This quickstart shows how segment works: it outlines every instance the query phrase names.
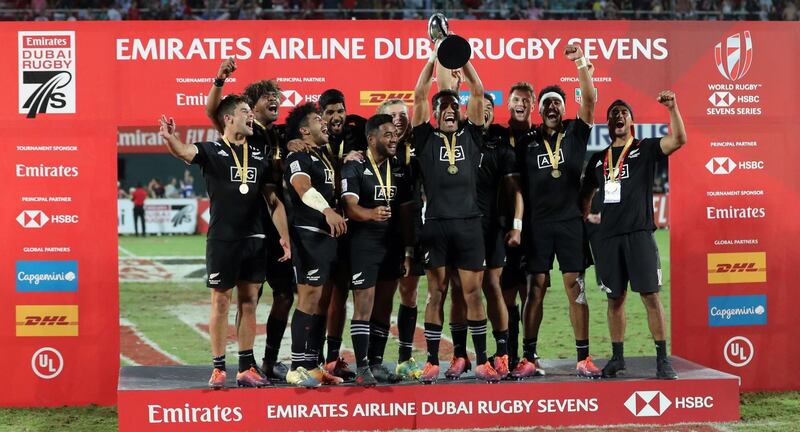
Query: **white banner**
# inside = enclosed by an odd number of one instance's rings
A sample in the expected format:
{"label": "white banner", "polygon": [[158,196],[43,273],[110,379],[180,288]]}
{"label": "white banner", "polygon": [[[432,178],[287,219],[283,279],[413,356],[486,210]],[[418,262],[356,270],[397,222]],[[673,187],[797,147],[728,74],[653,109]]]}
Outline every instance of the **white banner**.
{"label": "white banner", "polygon": [[[146,199],[144,205],[145,221],[146,225],[145,230],[147,234],[195,234],[197,226],[197,199]],[[135,234],[132,200],[127,199],[118,199],[118,234]]]}

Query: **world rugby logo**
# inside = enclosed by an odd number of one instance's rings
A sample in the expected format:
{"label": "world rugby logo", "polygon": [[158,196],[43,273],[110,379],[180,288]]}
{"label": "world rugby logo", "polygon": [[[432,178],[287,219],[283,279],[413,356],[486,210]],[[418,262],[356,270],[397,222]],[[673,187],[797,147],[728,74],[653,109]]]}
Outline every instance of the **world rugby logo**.
{"label": "world rugby logo", "polygon": [[752,56],[753,52],[751,35],[749,31],[745,31],[742,33],[737,33],[726,38],[723,46],[723,41],[715,45],[715,60],[717,68],[722,76],[731,81],[736,81],[743,78],[749,71],[752,61]]}

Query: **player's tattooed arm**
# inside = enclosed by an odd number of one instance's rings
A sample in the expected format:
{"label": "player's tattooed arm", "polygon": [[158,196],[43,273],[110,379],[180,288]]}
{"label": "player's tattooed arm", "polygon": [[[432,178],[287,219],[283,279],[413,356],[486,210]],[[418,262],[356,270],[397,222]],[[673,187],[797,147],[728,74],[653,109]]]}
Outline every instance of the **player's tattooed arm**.
{"label": "player's tattooed arm", "polygon": [[172,117],[168,118],[163,114],[159,120],[160,127],[159,132],[160,136],[166,141],[169,152],[174,156],[188,163],[191,163],[197,153],[197,148],[195,145],[183,143],[180,139],[176,131],[176,123]]}
{"label": "player's tattooed arm", "polygon": [[237,68],[235,57],[230,57],[222,62],[215,77],[215,83],[213,83],[208,95],[205,110],[207,116],[218,131],[222,133],[225,126],[219,123],[215,116],[216,111],[222,99],[222,86],[215,85],[218,83],[223,83]]}
{"label": "player's tattooed arm", "polygon": [[660,145],[662,152],[667,156],[679,149],[686,143],[687,137],[682,117],[679,111],[675,93],[669,90],[666,90],[659,93],[657,100],[669,110],[670,118],[670,125],[671,133],[661,138]]}
{"label": "player's tattooed arm", "polygon": [[423,68],[418,78],[414,94],[414,104],[412,116],[411,126],[416,127],[430,120],[430,113],[429,96],[434,68],[436,61],[436,51],[437,45],[432,51],[430,59]]}
{"label": "player's tattooed arm", "polygon": [[578,69],[578,76],[581,93],[581,104],[579,108],[578,115],[585,123],[591,126],[594,121],[593,113],[596,101],[596,91],[593,85],[592,75],[594,71],[594,67],[585,57],[583,52],[579,46],[575,45],[568,45],[565,49],[564,53],[567,59],[575,62]]}
{"label": "player's tattooed arm", "polygon": [[470,97],[467,106],[467,116],[471,123],[480,127],[485,123],[484,110],[484,88],[481,80],[472,64],[468,61],[462,69],[464,78],[469,85],[470,91]]}

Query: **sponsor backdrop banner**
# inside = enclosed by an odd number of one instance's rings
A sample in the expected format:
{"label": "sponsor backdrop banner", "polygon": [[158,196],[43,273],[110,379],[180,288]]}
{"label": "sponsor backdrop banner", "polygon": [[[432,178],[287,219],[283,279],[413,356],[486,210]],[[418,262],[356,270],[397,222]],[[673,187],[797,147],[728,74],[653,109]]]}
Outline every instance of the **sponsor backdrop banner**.
{"label": "sponsor backdrop banner", "polygon": [[[2,23],[0,54],[18,67],[11,97],[0,100],[0,127],[7,138],[0,169],[9,204],[0,209],[6,250],[0,272],[12,301],[3,304],[2,317],[17,317],[18,306],[60,306],[48,315],[0,323],[0,336],[14,391],[0,397],[0,405],[113,404],[118,362],[115,202],[115,146],[122,152],[165,152],[156,135],[156,119],[163,113],[175,118],[187,142],[214,137],[203,111],[206,95],[221,59],[237,55],[240,67],[225,86],[225,93],[239,92],[252,80],[275,77],[283,88],[282,117],[296,104],[316,101],[323,90],[336,86],[344,91],[349,111],[367,116],[386,98],[397,97],[410,101],[414,82],[431,49],[424,21],[386,22],[243,22],[214,25],[192,22]],[[667,133],[668,112],[654,100],[659,89],[676,90],[690,138],[687,148],[671,158],[672,226],[672,335],[675,354],[742,376],[744,389],[799,388],[800,377],[788,369],[800,348],[792,343],[788,269],[797,268],[797,258],[784,247],[786,239],[798,238],[798,172],[788,167],[799,151],[790,142],[790,123],[798,117],[797,86],[798,63],[789,53],[798,52],[800,29],[790,23],[741,23],[581,22],[581,26],[564,26],[562,22],[452,22],[453,30],[469,39],[486,90],[495,95],[497,122],[507,121],[506,90],[514,81],[528,80],[538,87],[557,82],[567,94],[567,116],[573,117],[580,96],[574,65],[562,57],[567,43],[578,43],[596,67],[595,80],[599,100],[595,118],[603,124],[606,105],[619,96],[632,104],[639,138]],[[16,270],[18,261],[76,261],[78,272],[42,265],[40,279],[49,273],[78,287],[74,292],[60,286],[52,292],[21,289]],[[590,147],[599,150],[609,141],[606,126],[594,127]],[[765,295],[765,305],[754,305],[750,296],[737,307],[734,299],[713,301],[709,298]],[[71,330],[51,331],[34,320],[62,323]],[[170,226],[173,209],[163,210],[163,226]],[[711,320],[711,306],[726,309]],[[181,217],[196,217],[196,208]],[[738,254],[727,260],[717,254]]]}

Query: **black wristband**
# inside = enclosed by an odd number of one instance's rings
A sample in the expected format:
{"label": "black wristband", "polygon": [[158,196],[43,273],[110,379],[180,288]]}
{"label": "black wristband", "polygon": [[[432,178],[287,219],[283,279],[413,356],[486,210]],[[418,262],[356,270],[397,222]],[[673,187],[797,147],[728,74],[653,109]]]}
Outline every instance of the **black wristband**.
{"label": "black wristband", "polygon": [[215,78],[214,81],[214,86],[220,88],[224,86],[225,80],[224,78]]}

